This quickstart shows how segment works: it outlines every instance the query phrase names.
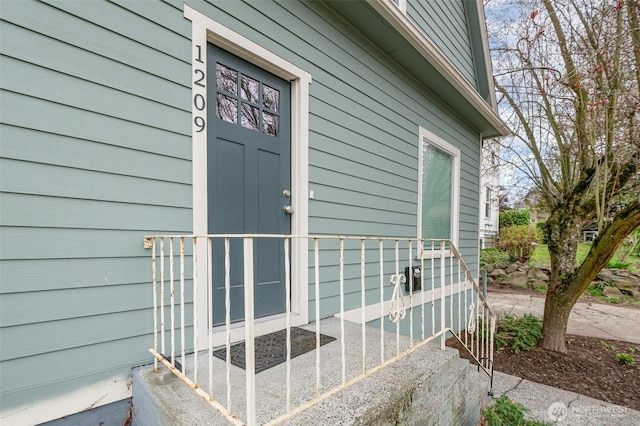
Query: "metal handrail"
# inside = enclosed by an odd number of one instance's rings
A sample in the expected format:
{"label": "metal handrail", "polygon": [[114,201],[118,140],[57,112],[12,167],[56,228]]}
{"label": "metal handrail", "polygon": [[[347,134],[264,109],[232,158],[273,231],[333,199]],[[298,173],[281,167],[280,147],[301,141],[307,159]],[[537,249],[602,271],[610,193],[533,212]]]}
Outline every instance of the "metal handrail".
{"label": "metal handrail", "polygon": [[[144,247],[152,249],[152,261],[154,313],[154,346],[150,351],[154,357],[154,368],[158,369],[158,361],[186,383],[234,424],[245,424],[233,413],[230,353],[232,327],[230,316],[230,240],[242,239],[244,252],[245,314],[244,336],[246,357],[245,391],[246,395],[246,424],[256,424],[256,388],[253,305],[253,239],[280,239],[283,243],[286,297],[285,322],[287,351],[286,372],[287,392],[284,413],[272,421],[276,423],[286,419],[395,361],[438,337],[443,350],[447,333],[454,336],[489,377],[493,372],[493,338],[496,320],[471,272],[452,241],[395,237],[310,235],[245,234],[215,234],[211,235],[155,235],[144,237]],[[339,275],[330,280],[339,282],[340,309],[333,313],[340,321],[341,361],[340,385],[322,393],[320,371],[320,314],[314,320],[316,336],[316,391],[311,399],[292,408],[291,400],[291,304],[290,244],[295,239],[313,241],[314,308],[316,313],[321,312],[320,278],[323,267],[320,263],[320,242],[327,240],[337,241],[340,245],[336,251]],[[214,395],[212,301],[212,242],[217,239],[224,240],[225,300],[224,346],[226,350],[226,402]],[[360,306],[350,310],[345,308],[345,245],[346,241],[360,241],[360,297]],[[346,375],[346,359],[345,322],[347,317],[360,323],[362,340],[362,368],[360,374],[350,379]],[[372,311],[380,321],[380,363],[373,366],[367,365],[367,325]],[[199,327],[207,328],[208,390],[203,390],[198,371],[198,349],[206,344],[198,341]],[[376,286],[367,271],[374,263],[366,260],[366,252],[373,251],[365,246],[368,241],[378,241],[379,280]],[[385,324],[387,320],[395,324],[395,355],[385,359]],[[192,298],[187,301],[186,252],[192,240]],[[401,324],[404,320],[408,322],[409,347],[401,351]],[[366,291],[380,292],[379,310],[366,302]],[[420,336],[415,343],[414,309],[420,309]],[[394,287],[391,299],[384,296],[387,277]],[[200,304],[206,300],[205,326],[198,314]],[[206,254],[206,269],[199,269],[199,251]],[[431,332],[427,332],[425,312],[431,307]],[[185,336],[188,322],[193,329],[193,340],[188,342]],[[439,327],[436,331],[435,302],[440,304]],[[409,265],[408,284],[400,266],[401,262]],[[420,290],[413,273],[414,266],[420,268]],[[186,304],[192,305],[193,317],[185,317]],[[167,328],[169,332],[170,352],[166,355]],[[198,288],[205,282],[205,295],[198,295]],[[392,250],[393,260],[385,259],[385,252]],[[400,242],[408,254],[400,256]],[[176,334],[180,335],[180,347],[176,350]],[[439,285],[436,285],[436,269],[440,270]],[[179,257],[179,272],[175,267],[176,253]],[[179,297],[176,291],[176,277],[179,277]],[[166,310],[170,315],[170,325],[166,324]],[[167,259],[170,265],[168,275],[165,264]],[[408,285],[408,294],[402,289],[402,285]],[[187,372],[187,361],[194,371]],[[179,320],[175,311],[179,301]],[[164,247],[168,239],[169,251]],[[384,270],[390,263],[391,270]],[[392,247],[383,245],[390,242]]]}

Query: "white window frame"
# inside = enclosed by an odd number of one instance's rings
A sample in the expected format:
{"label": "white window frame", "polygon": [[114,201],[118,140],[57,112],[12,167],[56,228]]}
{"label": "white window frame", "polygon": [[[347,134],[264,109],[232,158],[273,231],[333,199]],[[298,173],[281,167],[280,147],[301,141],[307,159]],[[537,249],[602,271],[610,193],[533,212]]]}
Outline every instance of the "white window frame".
{"label": "white window frame", "polygon": [[[185,4],[184,17],[192,22],[192,76],[202,76],[199,70],[206,70],[206,44],[212,43],[249,62],[291,83],[291,204],[295,213],[291,218],[291,235],[308,235],[308,155],[309,89],[312,79],[311,74]],[[196,117],[207,119],[206,109],[196,109],[196,102],[192,102],[193,231],[196,236],[208,234],[207,189],[207,124],[202,131],[195,123]],[[306,238],[293,238],[291,252],[291,284],[291,326],[308,324],[308,250]],[[256,335],[265,334],[282,329],[287,325],[283,314],[257,319],[254,326]],[[198,340],[205,350],[207,343],[207,303],[200,303],[197,314],[199,323]],[[192,97],[205,96],[205,105],[209,104],[205,88],[192,83]],[[244,337],[243,323],[235,324],[232,330],[232,340],[238,340]],[[224,344],[224,332],[223,327],[218,331],[214,330],[214,344]],[[198,295],[207,295],[208,280],[199,279]],[[207,262],[199,262],[197,272],[199,277],[207,277]],[[207,259],[206,244],[198,244],[198,255],[199,259]]]}
{"label": "white window frame", "polygon": [[391,0],[394,5],[400,9],[404,14],[406,14],[407,2],[407,0]]}
{"label": "white window frame", "polygon": [[[423,187],[422,183],[423,179],[422,173],[424,161],[422,151],[423,144],[431,144],[450,155],[453,159],[451,209],[451,230],[450,239],[456,247],[458,246],[459,236],[460,176],[460,150],[450,143],[433,133],[420,126],[419,131],[418,154],[419,158],[418,169],[418,210],[417,235],[418,239],[422,239],[422,219]],[[422,254],[423,259],[440,256],[439,247],[434,247],[434,251],[427,250],[425,246],[420,254],[418,251],[418,257]],[[449,255],[451,251],[447,250],[445,254]]]}
{"label": "white window frame", "polygon": [[487,219],[491,219],[492,217],[492,190],[489,186],[485,187],[485,198],[484,202],[485,218]]}

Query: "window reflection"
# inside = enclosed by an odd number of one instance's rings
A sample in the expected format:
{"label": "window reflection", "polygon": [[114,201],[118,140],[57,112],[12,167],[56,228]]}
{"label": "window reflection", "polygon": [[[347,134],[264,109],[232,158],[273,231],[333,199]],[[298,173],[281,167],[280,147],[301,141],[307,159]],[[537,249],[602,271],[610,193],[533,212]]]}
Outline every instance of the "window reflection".
{"label": "window reflection", "polygon": [[251,103],[258,104],[259,102],[259,82],[249,77],[242,75],[241,80],[241,94],[242,98],[251,102]]}
{"label": "window reflection", "polygon": [[217,62],[216,67],[216,82],[217,88],[223,90],[227,92],[235,95],[237,92],[237,73],[236,71],[221,64]]}
{"label": "window reflection", "polygon": [[218,118],[231,123],[237,123],[237,100],[222,94],[218,93],[217,96],[217,102],[216,109]]}
{"label": "window reflection", "polygon": [[[275,137],[279,137],[279,101],[280,91],[246,75],[242,74],[231,68],[220,63],[216,63],[216,84],[218,91],[216,98],[216,111],[218,118],[227,122],[240,125],[245,128],[260,132]],[[240,113],[240,119],[237,118]]]}
{"label": "window reflection", "polygon": [[263,120],[263,124],[262,131],[267,134],[277,137],[279,133],[279,116],[267,112],[263,112],[262,118]]}
{"label": "window reflection", "polygon": [[263,106],[277,112],[279,109],[279,90],[273,88],[263,84]]}
{"label": "window reflection", "polygon": [[241,125],[246,128],[254,130],[259,130],[259,109],[249,104],[242,102],[242,112]]}

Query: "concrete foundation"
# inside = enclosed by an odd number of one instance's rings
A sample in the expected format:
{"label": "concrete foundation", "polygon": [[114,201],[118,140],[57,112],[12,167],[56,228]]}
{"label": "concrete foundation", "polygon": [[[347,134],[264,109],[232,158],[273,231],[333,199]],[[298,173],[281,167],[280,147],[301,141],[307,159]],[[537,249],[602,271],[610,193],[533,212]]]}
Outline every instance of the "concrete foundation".
{"label": "concrete foundation", "polygon": [[40,426],[82,426],[89,425],[112,426],[126,426],[130,420],[131,410],[131,397],[123,400],[108,404],[78,413],[41,424]]}

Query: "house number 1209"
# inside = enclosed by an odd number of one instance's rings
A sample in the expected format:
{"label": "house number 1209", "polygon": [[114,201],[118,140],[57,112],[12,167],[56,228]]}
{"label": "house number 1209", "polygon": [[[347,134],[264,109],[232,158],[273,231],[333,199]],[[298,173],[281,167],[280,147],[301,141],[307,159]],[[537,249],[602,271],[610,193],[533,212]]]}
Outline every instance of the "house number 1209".
{"label": "house number 1209", "polygon": [[[195,78],[193,82],[194,85],[194,89],[198,89],[195,86],[205,88],[205,83],[206,75],[203,69],[196,68],[194,70]],[[195,93],[193,99],[193,103],[196,110],[200,111],[204,111],[206,105],[205,96],[201,93]],[[201,132],[205,129],[206,123],[205,118],[201,115],[196,115],[194,118],[194,123],[197,129],[196,132]],[[196,45],[196,52],[195,63],[204,64],[201,53],[201,45]]]}

